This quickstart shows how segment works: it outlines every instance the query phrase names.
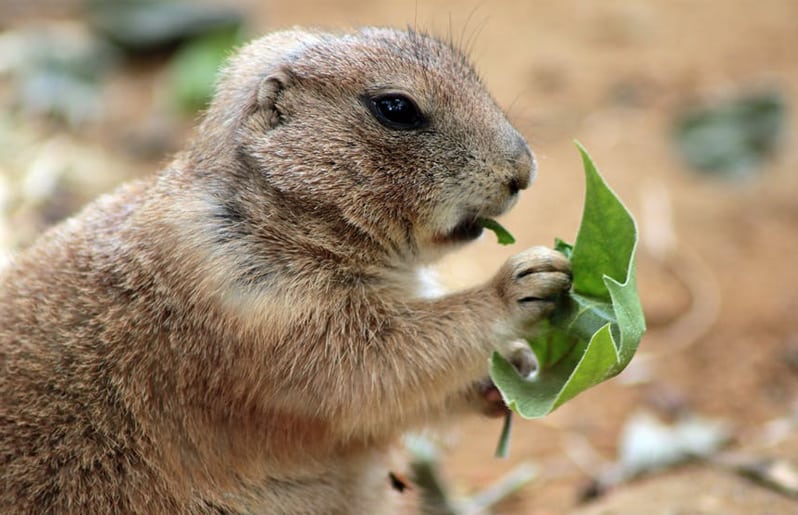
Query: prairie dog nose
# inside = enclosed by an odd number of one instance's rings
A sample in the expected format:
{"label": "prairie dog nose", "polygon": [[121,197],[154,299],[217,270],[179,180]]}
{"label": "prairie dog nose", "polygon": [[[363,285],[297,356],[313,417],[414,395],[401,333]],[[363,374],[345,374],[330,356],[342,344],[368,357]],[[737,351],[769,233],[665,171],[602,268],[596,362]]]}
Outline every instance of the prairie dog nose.
{"label": "prairie dog nose", "polygon": [[531,183],[536,172],[536,160],[531,150],[523,137],[516,135],[512,152],[509,159],[512,166],[511,176],[509,180],[508,185],[511,194],[515,195],[521,190],[526,189]]}

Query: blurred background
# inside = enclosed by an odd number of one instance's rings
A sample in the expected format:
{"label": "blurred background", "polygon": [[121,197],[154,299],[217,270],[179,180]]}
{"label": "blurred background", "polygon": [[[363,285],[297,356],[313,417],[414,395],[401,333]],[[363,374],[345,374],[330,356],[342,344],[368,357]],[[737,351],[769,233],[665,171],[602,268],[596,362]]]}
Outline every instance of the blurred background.
{"label": "blurred background", "polygon": [[555,237],[573,241],[579,221],[584,190],[581,163],[572,141],[577,138],[587,147],[607,180],[634,213],[640,225],[639,283],[649,329],[631,366],[617,378],[587,391],[542,421],[515,421],[509,459],[492,458],[502,421],[469,420],[443,431],[436,466],[453,514],[477,513],[483,504],[496,514],[621,513],[798,513],[798,435],[798,149],[794,115],[798,96],[798,3],[792,0],[526,1],[241,1],[224,3],[157,0],[0,0],[0,261],[44,230],[124,180],[156,172],[183,146],[211,93],[215,69],[236,45],[271,30],[302,24],[337,29],[363,25],[413,26],[462,43],[497,100],[531,144],[539,159],[538,182],[502,221],[519,241],[513,248],[500,247],[490,235],[450,257],[437,268],[450,287],[468,286],[491,275],[509,255],[535,244],[551,245]]}

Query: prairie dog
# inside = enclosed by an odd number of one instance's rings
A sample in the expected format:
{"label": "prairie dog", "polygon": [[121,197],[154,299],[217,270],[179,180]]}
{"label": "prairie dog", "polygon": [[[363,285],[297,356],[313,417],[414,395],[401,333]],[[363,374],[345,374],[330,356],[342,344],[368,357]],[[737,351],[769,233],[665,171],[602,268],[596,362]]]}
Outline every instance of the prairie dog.
{"label": "prairie dog", "polygon": [[484,381],[489,353],[524,334],[553,308],[553,298],[570,286],[569,262],[558,253],[538,246],[511,258],[486,285],[432,299],[419,297],[418,268],[480,235],[479,217],[495,217],[510,209],[536,169],[530,149],[485,90],[464,55],[448,44],[414,31],[368,28],[346,34],[293,30],[269,35],[242,48],[222,73],[214,99],[190,147],[155,177],[121,187],[46,233],[0,273],[0,513],[169,513],[374,514],[393,513],[387,463],[389,450],[403,433],[452,413],[485,410]]}

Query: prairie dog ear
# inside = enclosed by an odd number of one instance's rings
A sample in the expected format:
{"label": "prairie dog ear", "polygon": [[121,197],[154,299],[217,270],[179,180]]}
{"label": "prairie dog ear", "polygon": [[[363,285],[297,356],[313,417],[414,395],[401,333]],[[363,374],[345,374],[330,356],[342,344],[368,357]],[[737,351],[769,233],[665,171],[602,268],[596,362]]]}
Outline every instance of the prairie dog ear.
{"label": "prairie dog ear", "polygon": [[256,96],[257,107],[263,114],[269,128],[275,128],[279,123],[282,115],[277,107],[277,100],[282,91],[290,84],[291,79],[287,70],[278,70],[271,73],[262,79],[259,84]]}

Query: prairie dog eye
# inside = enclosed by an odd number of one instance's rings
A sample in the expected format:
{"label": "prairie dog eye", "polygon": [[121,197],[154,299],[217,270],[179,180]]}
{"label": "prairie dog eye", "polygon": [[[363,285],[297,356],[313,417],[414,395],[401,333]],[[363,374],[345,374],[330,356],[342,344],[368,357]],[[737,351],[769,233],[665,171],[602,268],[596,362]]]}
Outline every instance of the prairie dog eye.
{"label": "prairie dog eye", "polygon": [[396,130],[406,130],[419,128],[426,124],[426,119],[421,112],[414,100],[405,94],[399,93],[385,93],[366,98],[367,104],[375,118],[385,127]]}

